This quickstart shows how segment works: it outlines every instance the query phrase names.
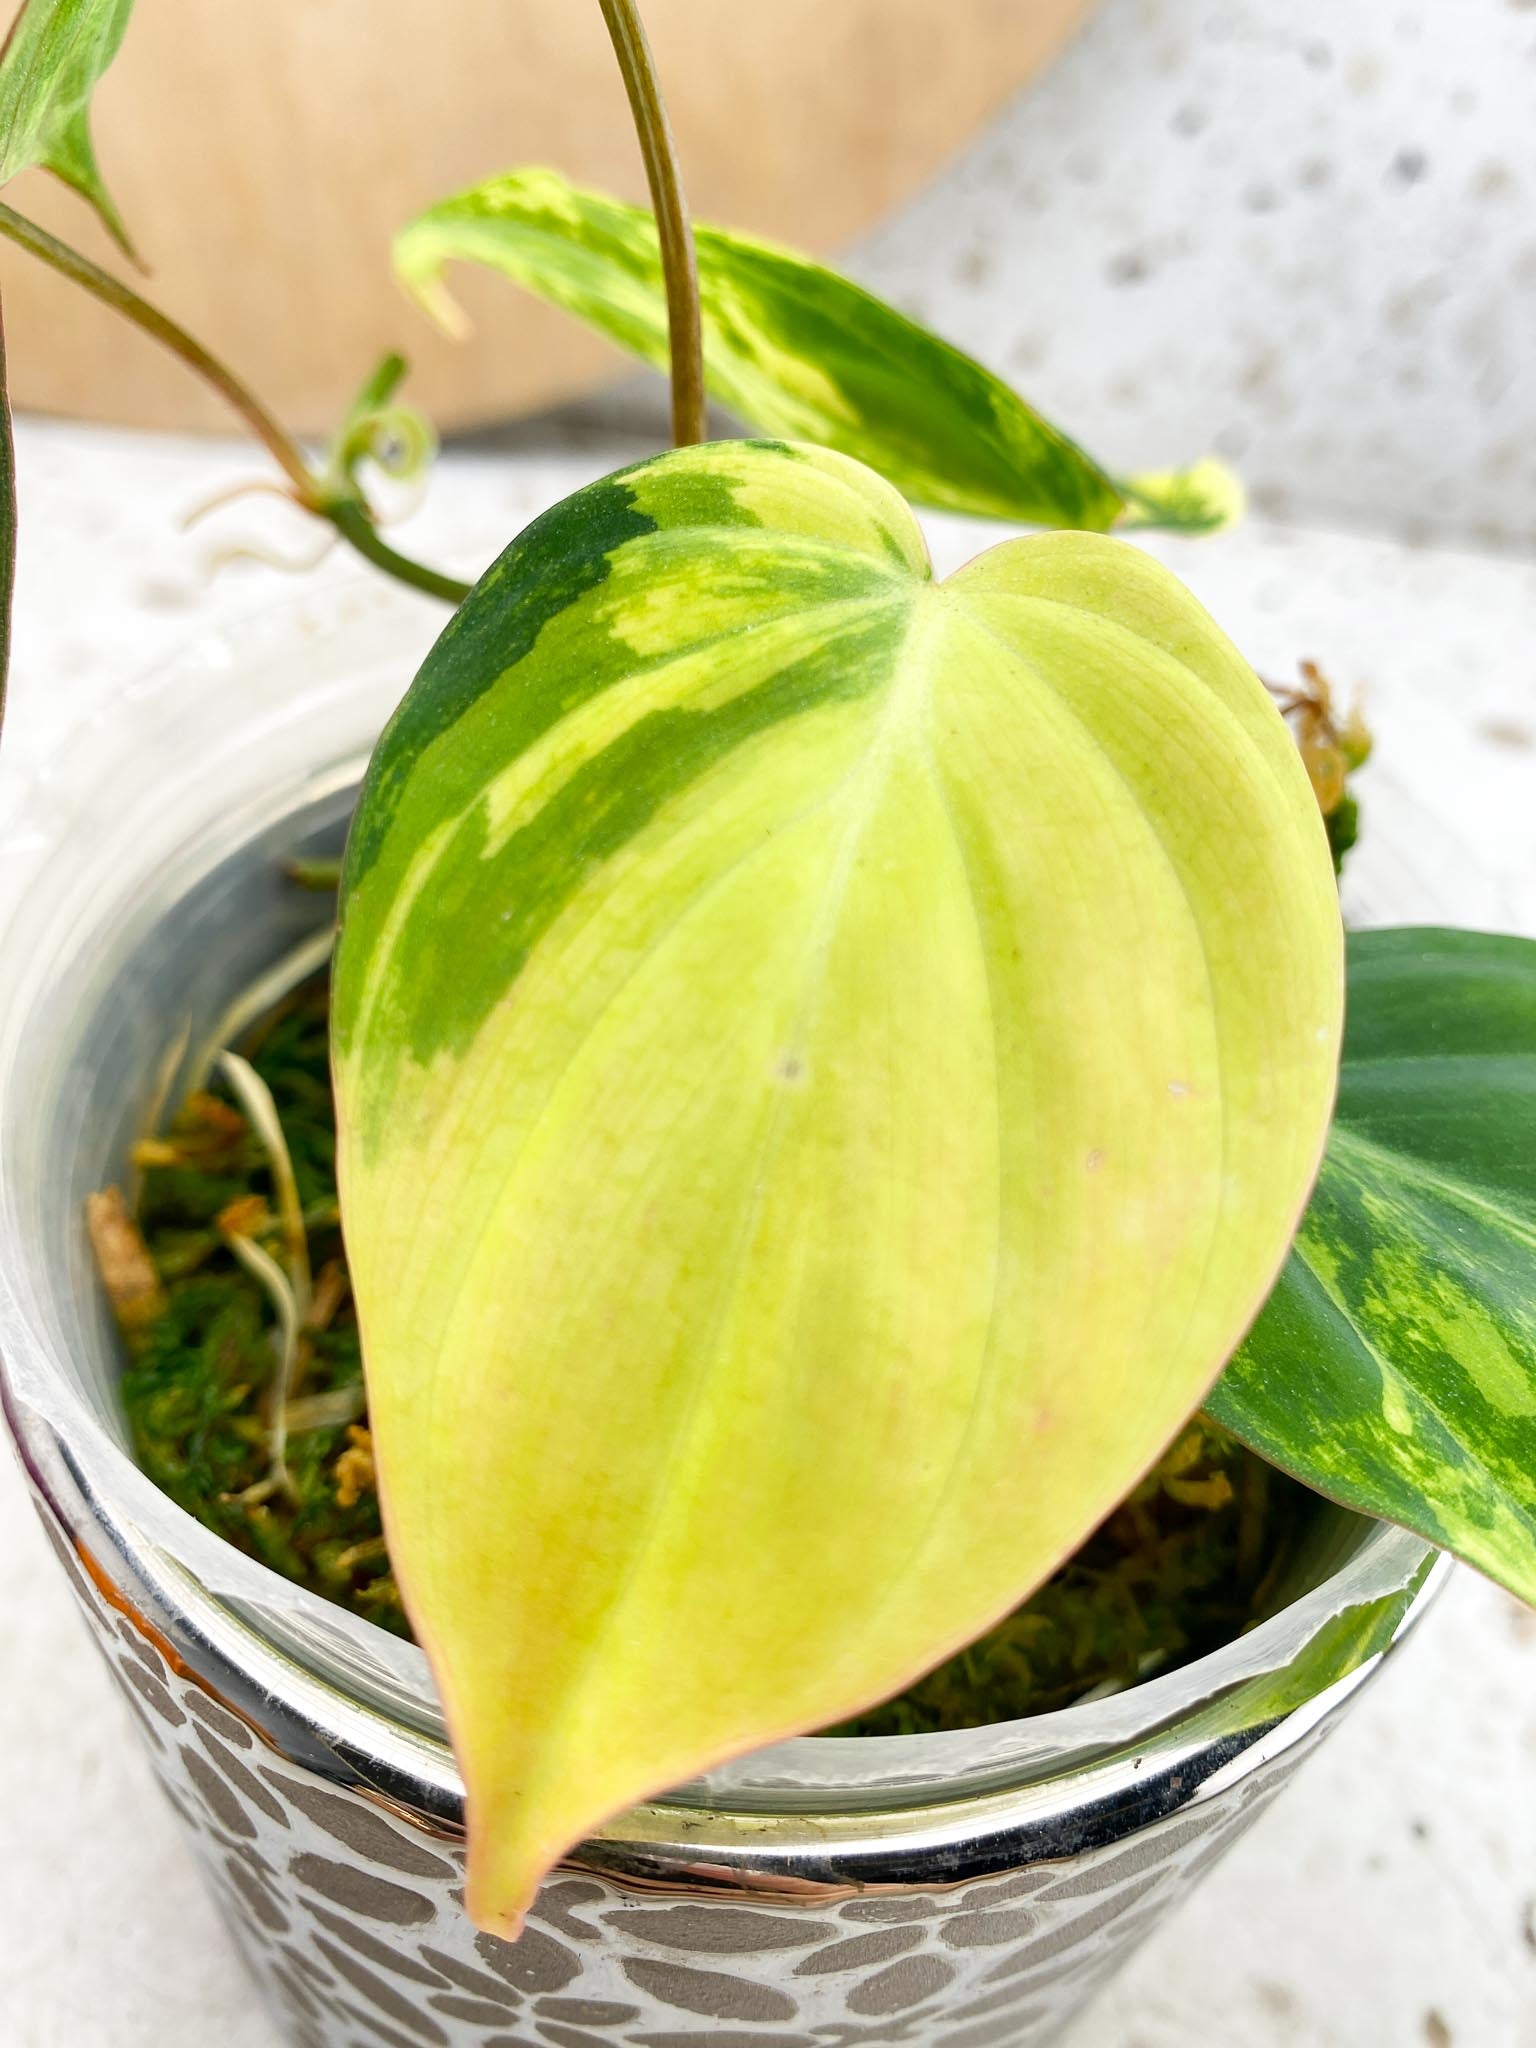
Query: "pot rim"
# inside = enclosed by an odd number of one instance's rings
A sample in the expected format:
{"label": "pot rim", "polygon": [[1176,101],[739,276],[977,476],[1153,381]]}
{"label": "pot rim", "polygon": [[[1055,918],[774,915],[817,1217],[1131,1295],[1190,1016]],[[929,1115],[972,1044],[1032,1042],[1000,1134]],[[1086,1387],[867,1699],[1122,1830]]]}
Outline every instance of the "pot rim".
{"label": "pot rim", "polygon": [[[424,649],[437,614],[419,600],[372,584],[304,599],[198,641],[125,692],[132,728],[102,719],[70,748],[63,773],[39,778],[0,838],[0,854],[23,886],[0,932],[0,982],[14,993],[0,1024],[0,1391],[28,1472],[79,1541],[87,1531],[113,1555],[99,1562],[163,1617],[333,1754],[367,1761],[370,1775],[452,1830],[461,1823],[462,1791],[419,1652],[290,1585],[219,1539],[156,1490],[83,1390],[74,1349],[94,1346],[105,1383],[105,1316],[70,1344],[58,1307],[91,1286],[73,1219],[45,1215],[34,1112],[68,1082],[70,1031],[117,991],[113,978],[209,874],[285,822],[344,804],[368,741],[399,694],[403,647]],[[587,1846],[586,1861],[619,1860],[630,1873],[679,1860],[768,1869],[878,1853],[883,1868],[969,1840],[1066,1839],[1161,1784],[1170,1808],[1305,1735],[1358,1688],[1443,1582],[1449,1564],[1407,1531],[1354,1519],[1346,1555],[1309,1591],[1218,1651],[1126,1692],[1020,1722],[942,1735],[798,1739],[723,1766],[618,1820]],[[395,1647],[389,1684],[367,1680],[337,1649],[363,1632]],[[236,702],[210,705],[210,672]]]}

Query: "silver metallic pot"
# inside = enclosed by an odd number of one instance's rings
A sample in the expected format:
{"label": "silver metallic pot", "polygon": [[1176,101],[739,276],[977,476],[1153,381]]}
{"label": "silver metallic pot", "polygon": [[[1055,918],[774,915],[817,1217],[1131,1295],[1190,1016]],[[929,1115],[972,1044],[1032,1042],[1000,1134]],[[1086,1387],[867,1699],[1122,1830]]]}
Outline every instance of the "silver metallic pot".
{"label": "silver metallic pot", "polygon": [[324,905],[281,879],[282,858],[339,847],[363,754],[441,615],[373,588],[200,647],[126,696],[111,730],[86,735],[0,840],[8,886],[21,904],[0,944],[0,1326],[5,1412],[50,1538],[245,1955],[296,2048],[675,2048],[694,2041],[771,2048],[850,2048],[862,2042],[1042,2044],[1263,1809],[1419,1613],[1441,1572],[1416,1539],[1320,1505],[1274,1613],[1223,1651],[1125,1693],[1030,1721],[942,1736],[791,1742],[728,1766],[609,1826],[545,1885],[526,1935],[513,1946],[476,1932],[462,1914],[462,1793],[423,1660],[414,1649],[300,1591],[222,1543],[159,1495],[127,1456],[114,1391],[118,1357],[81,1228],[85,1193],[117,1177],[142,1122],[195,1072],[233,997],[322,920]]}

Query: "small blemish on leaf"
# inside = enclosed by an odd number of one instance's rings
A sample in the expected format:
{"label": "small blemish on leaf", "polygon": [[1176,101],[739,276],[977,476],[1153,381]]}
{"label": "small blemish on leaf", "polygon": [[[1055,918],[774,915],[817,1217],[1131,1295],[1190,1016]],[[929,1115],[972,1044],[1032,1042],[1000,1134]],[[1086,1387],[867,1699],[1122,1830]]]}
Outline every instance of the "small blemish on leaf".
{"label": "small blemish on leaf", "polygon": [[783,1054],[775,1066],[776,1078],[789,1083],[797,1083],[805,1077],[805,1062],[796,1054]]}
{"label": "small blemish on leaf", "polygon": [[1095,1173],[1100,1169],[1103,1163],[1104,1155],[1102,1149],[1095,1147],[1088,1152],[1085,1163],[1088,1173]]}
{"label": "small blemish on leaf", "polygon": [[1175,1099],[1186,1097],[1190,1092],[1188,1084],[1177,1080],[1171,1080],[1168,1084],[1168,1094]]}

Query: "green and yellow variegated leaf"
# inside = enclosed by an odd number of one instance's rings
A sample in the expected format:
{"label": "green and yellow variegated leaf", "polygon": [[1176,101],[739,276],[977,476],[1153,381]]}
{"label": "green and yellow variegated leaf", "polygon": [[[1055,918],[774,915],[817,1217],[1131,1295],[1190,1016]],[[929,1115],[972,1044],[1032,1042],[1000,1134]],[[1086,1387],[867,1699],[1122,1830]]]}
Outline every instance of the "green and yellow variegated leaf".
{"label": "green and yellow variegated leaf", "polygon": [[1122,529],[1153,528],[1195,535],[1211,535],[1237,523],[1246,511],[1246,495],[1241,481],[1227,465],[1213,458],[1206,458],[1183,470],[1137,473],[1119,484],[1128,504],[1121,523]]}
{"label": "green and yellow variegated leaf", "polygon": [[134,0],[25,0],[0,53],[0,186],[23,170],[37,165],[52,172],[90,202],[118,243],[129,251],[127,234],[97,168],[89,122],[90,95],[117,53]]}
{"label": "green and yellow variegated leaf", "polygon": [[343,1199],[392,1557],[438,1678],[469,1789],[472,1912],[485,1926],[513,1925],[546,1867],[603,1817],[716,1761],[887,1697],[1014,1607],[1122,1496],[1198,1402],[1275,1278],[1321,1150],[1337,1062],[1342,950],[1328,848],[1304,772],[1264,689],[1181,586],[1129,543],[1073,534],[1006,543],[940,586],[902,499],[864,467],[819,449],[722,442],[666,456],[583,490],[533,525],[485,576],[432,653],[374,757],[346,858],[334,1009]]}
{"label": "green and yellow variegated leaf", "polygon": [[1404,1525],[1475,1565],[1526,1599],[1536,1602],[1536,945],[1523,939],[1406,928],[1350,936],[1349,1012],[1338,1110],[1320,1180],[1280,1285],[1208,1404],[1220,1421],[1274,1462],[1345,1505]]}
{"label": "green and yellow variegated leaf", "polygon": [[[695,228],[709,390],[745,420],[768,433],[817,443],[860,458],[919,503],[1024,523],[1105,531],[1124,509],[1120,491],[1095,462],[980,364],[840,275],[790,250],[717,227]],[[449,260],[476,260],[582,319],[656,368],[669,361],[666,300],[653,215],[576,186],[553,171],[531,167],[495,178],[432,207],[398,235],[393,253],[399,277],[445,325],[456,325],[456,310],[440,279]]]}

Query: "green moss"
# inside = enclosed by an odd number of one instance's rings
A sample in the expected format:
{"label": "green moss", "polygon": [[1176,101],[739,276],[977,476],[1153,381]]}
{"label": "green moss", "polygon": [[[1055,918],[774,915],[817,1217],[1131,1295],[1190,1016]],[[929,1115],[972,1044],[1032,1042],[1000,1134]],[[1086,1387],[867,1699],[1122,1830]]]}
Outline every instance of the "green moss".
{"label": "green moss", "polygon": [[1092,1689],[1117,1689],[1213,1649],[1250,1625],[1284,1551],[1302,1489],[1264,1464],[1214,1425],[1198,1419],[1187,1428],[1156,1468],[1074,1556],[1013,1615],[898,1697],[833,1732],[869,1735],[921,1733],[971,1726],[1064,1708]]}
{"label": "green moss", "polygon": [[[401,1634],[409,1633],[384,1547],[362,1404],[360,1349],[338,1227],[326,988],[314,985],[281,1008],[243,1048],[272,1092],[292,1156],[309,1230],[322,1328],[306,1328],[290,1419],[290,1496],[267,1489],[273,1313],[265,1294],[229,1253],[217,1219],[235,1204],[271,1195],[264,1154],[227,1094],[195,1096],[160,1140],[140,1149],[145,1172],[137,1219],[166,1294],[163,1312],[132,1338],[122,1394],[140,1461],[163,1490],[214,1531],[295,1581]],[[1256,1615],[1304,1494],[1209,1423],[1197,1421],[1073,1559],[1010,1618],[899,1697],[835,1731],[846,1734],[903,1734],[985,1724],[1061,1707],[1094,1688],[1120,1686],[1198,1655],[1241,1631]],[[352,1390],[355,1412],[338,1414]]]}
{"label": "green moss", "polygon": [[408,1633],[383,1547],[378,1501],[371,1484],[352,1489],[337,1479],[338,1460],[367,1468],[353,1435],[362,1414],[360,1349],[355,1313],[345,1290],[335,1184],[334,1116],[329,1077],[326,991],[313,987],[284,1007],[246,1049],[278,1105],[309,1227],[318,1302],[335,1301],[323,1328],[306,1328],[294,1392],[300,1410],[318,1396],[356,1391],[352,1417],[290,1431],[287,1450],[292,1496],[266,1495],[273,1314],[267,1296],[227,1250],[216,1219],[241,1198],[271,1194],[264,1154],[226,1094],[194,1097],[158,1142],[146,1148],[138,1221],[166,1291],[165,1311],[132,1341],[121,1390],[138,1457],[150,1476],[176,1501],[223,1537],[290,1578],[401,1633]]}

